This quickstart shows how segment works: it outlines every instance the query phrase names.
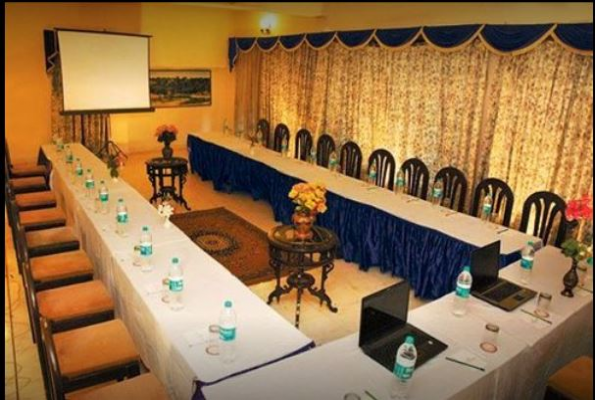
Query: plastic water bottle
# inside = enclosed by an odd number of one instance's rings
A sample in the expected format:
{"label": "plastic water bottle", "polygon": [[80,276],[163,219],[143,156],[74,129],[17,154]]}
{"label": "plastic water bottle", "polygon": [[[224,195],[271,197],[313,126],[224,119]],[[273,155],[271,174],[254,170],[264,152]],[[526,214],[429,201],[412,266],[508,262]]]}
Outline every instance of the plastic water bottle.
{"label": "plastic water bottle", "polygon": [[174,311],[180,310],[184,308],[183,299],[183,293],[184,285],[183,272],[177,257],[173,257],[171,261],[168,278],[169,278],[169,301],[170,309]]}
{"label": "plastic water bottle", "polygon": [[336,172],[337,170],[338,160],[337,155],[335,151],[332,151],[329,157],[329,166],[328,166],[331,172]]}
{"label": "plastic water bottle", "polygon": [[309,154],[309,163],[312,164],[316,164],[316,149],[313,145],[312,147]]}
{"label": "plastic water bottle", "polygon": [[104,180],[101,180],[100,183],[98,196],[100,201],[100,212],[103,214],[107,214],[109,211],[109,192]]}
{"label": "plastic water bottle", "polygon": [[64,148],[63,138],[60,136],[56,136],[56,137],[55,141],[56,147],[57,152],[61,152]]}
{"label": "plastic water bottle", "polygon": [[287,136],[285,136],[282,141],[281,148],[281,155],[283,156],[287,156],[288,154],[288,140]]}
{"label": "plastic water bottle", "polygon": [[417,351],[415,345],[415,340],[413,336],[408,335],[403,343],[397,351],[395,364],[393,372],[395,376],[391,390],[391,398],[398,399],[406,399],[408,395],[411,380],[414,372],[417,359]]}
{"label": "plastic water bottle", "polygon": [[490,222],[493,206],[493,201],[491,193],[488,193],[484,198],[482,208],[481,219],[486,222]]}
{"label": "plastic water bottle", "polygon": [[69,145],[66,145],[65,148],[65,161],[68,167],[69,167],[72,165],[73,161],[73,154],[71,149]]}
{"label": "plastic water bottle", "polygon": [[431,201],[433,205],[440,205],[442,200],[444,187],[442,179],[440,179],[435,182],[433,186],[432,191]]}
{"label": "plastic water bottle", "polygon": [[79,158],[76,159],[75,168],[75,179],[79,182],[81,182],[83,179],[84,174],[84,170],[81,162]]}
{"label": "plastic water bottle", "polygon": [[377,164],[375,159],[371,164],[368,176],[368,183],[372,185],[376,185],[377,175]]}
{"label": "plastic water bottle", "polygon": [[153,248],[152,243],[152,236],[149,230],[149,226],[143,226],[140,239],[140,244],[141,266],[141,271],[145,272],[149,272],[153,270],[152,261]]}
{"label": "plastic water bottle", "polygon": [[85,180],[86,197],[91,199],[94,198],[95,193],[96,193],[94,176],[91,169],[87,169]]}
{"label": "plastic water bottle", "polygon": [[472,277],[469,266],[465,266],[462,271],[459,275],[457,279],[457,285],[455,295],[453,313],[456,316],[462,316],[466,315],[467,311],[467,307],[471,291],[472,285]]}
{"label": "plastic water bottle", "polygon": [[256,136],[257,144],[260,145],[264,145],[263,139],[264,137],[262,130],[261,131],[260,127],[257,127]]}
{"label": "plastic water bottle", "polygon": [[521,278],[521,283],[526,285],[530,283],[533,268],[535,251],[534,244],[532,241],[529,241],[526,246],[522,249],[521,254],[521,267],[522,271]]}
{"label": "plastic water bottle", "polygon": [[222,361],[225,363],[230,363],[234,361],[236,356],[236,351],[235,347],[236,339],[236,330],[237,318],[231,301],[227,300],[224,304],[224,307],[221,313],[219,322],[220,328],[220,353],[222,357]]}
{"label": "plastic water bottle", "polygon": [[118,201],[116,209],[117,233],[121,236],[125,236],[127,233],[127,228],[129,220],[129,216],[128,213],[127,208],[122,197]]}
{"label": "plastic water bottle", "polygon": [[395,185],[395,192],[398,194],[405,194],[406,192],[406,178],[404,173],[403,170],[399,169],[396,176]]}

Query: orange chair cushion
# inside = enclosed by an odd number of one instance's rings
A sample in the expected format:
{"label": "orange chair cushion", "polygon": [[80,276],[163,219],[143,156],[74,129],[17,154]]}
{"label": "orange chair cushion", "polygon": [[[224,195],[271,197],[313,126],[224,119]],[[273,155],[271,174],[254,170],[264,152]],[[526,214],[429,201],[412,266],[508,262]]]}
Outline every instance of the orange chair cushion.
{"label": "orange chair cushion", "polygon": [[24,164],[18,164],[11,166],[10,171],[12,176],[17,177],[27,177],[40,176],[44,176],[47,170],[46,165]]}
{"label": "orange chair cushion", "polygon": [[76,394],[67,395],[67,400],[104,400],[108,399],[117,400],[140,399],[147,400],[168,400],[169,398],[164,387],[152,373],[147,373],[117,383],[90,390],[82,391]]}
{"label": "orange chair cushion", "polygon": [[21,223],[25,229],[36,226],[49,225],[55,226],[60,224],[65,225],[66,223],[66,216],[64,212],[61,208],[56,207],[44,209],[19,212],[19,218]]}
{"label": "orange chair cushion", "polygon": [[30,248],[48,246],[66,242],[78,241],[78,239],[71,227],[58,227],[60,228],[55,228],[25,233],[27,246]]}
{"label": "orange chair cushion", "polygon": [[128,364],[140,360],[139,354],[130,335],[121,320],[117,319],[81,328],[54,334],[53,336],[60,373],[64,378],[73,379],[82,375]]}
{"label": "orange chair cushion", "polygon": [[42,291],[37,293],[37,297],[40,314],[52,322],[56,322],[78,318],[102,313],[114,310],[114,304],[106,288],[102,282],[96,280],[87,282],[65,286],[60,288]]}
{"label": "orange chair cushion", "polygon": [[11,179],[10,182],[12,186],[15,190],[27,188],[36,187],[34,188],[41,187],[46,188],[46,182],[44,177],[28,177],[26,178],[21,178]]}
{"label": "orange chair cushion", "polygon": [[35,207],[48,206],[48,207],[56,205],[56,197],[53,191],[45,191],[19,194],[15,195],[15,200],[16,204],[19,209],[25,209]]}
{"label": "orange chair cushion", "polygon": [[548,386],[558,393],[569,399],[576,400],[593,400],[593,359],[589,357],[584,356],[575,360],[555,373],[548,381]]}
{"label": "orange chair cushion", "polygon": [[42,282],[51,281],[84,275],[93,275],[93,266],[91,261],[87,255],[83,250],[76,250],[67,252],[33,258],[30,260],[31,274],[35,282]]}

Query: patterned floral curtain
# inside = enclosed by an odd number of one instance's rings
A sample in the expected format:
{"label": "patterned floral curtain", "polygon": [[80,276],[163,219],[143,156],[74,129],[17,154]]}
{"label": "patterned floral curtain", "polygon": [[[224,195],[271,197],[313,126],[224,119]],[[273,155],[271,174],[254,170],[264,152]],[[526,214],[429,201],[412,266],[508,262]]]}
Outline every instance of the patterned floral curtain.
{"label": "patterned floral curtain", "polygon": [[109,114],[92,114],[70,115],[62,115],[61,113],[63,106],[63,96],[61,78],[60,63],[56,60],[52,69],[48,72],[52,80],[51,121],[52,137],[56,135],[61,136],[65,142],[80,142],[96,154],[98,154],[105,144],[105,141],[109,134],[110,121]]}
{"label": "patterned floral curtain", "polygon": [[592,57],[570,52],[552,41],[546,41],[531,52],[514,57],[493,54],[476,41],[463,50],[452,52],[439,51],[427,45],[416,45],[400,50],[387,49],[374,43],[358,50],[348,49],[336,41],[319,51],[304,45],[291,52],[277,47],[270,51],[254,50],[239,57],[236,66],[236,123],[253,130],[258,118],[267,118],[273,127],[280,122],[287,124],[292,134],[304,126],[317,137],[324,132],[329,133],[339,144],[351,139],[359,144],[366,158],[375,148],[385,148],[392,152],[399,164],[411,157],[422,158],[434,175],[440,168],[451,165],[463,170],[469,179],[470,192],[480,180],[488,176],[501,178],[510,184],[516,195],[515,216],[519,213],[522,203],[531,192],[550,189],[568,199],[592,191],[593,144],[592,113],[593,94]]}

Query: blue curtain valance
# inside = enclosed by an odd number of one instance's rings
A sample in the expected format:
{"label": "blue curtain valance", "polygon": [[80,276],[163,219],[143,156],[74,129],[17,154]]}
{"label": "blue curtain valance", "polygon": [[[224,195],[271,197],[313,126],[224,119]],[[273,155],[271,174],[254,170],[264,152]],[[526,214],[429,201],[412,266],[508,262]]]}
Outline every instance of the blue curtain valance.
{"label": "blue curtain valance", "polygon": [[592,56],[593,50],[593,23],[585,24],[550,24],[528,25],[469,25],[430,27],[323,32],[272,37],[250,38],[229,38],[229,63],[232,70],[240,52],[247,52],[257,47],[262,50],[269,51],[279,44],[286,50],[293,50],[302,45],[306,44],[315,49],[322,49],[329,45],[334,39],[349,48],[358,48],[374,40],[381,46],[389,48],[397,48],[409,45],[415,42],[420,36],[433,47],[445,50],[455,50],[463,47],[478,35],[489,49],[500,54],[514,54],[529,50],[550,36],[559,43],[572,51]]}

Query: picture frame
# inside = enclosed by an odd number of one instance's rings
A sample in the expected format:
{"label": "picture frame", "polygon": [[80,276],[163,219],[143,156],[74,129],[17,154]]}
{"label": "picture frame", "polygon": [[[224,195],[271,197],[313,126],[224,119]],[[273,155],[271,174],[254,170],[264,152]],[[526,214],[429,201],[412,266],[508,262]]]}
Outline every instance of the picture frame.
{"label": "picture frame", "polygon": [[150,72],[150,95],[152,107],[160,108],[212,106],[211,75],[211,69],[152,69]]}

